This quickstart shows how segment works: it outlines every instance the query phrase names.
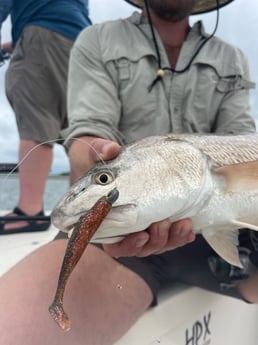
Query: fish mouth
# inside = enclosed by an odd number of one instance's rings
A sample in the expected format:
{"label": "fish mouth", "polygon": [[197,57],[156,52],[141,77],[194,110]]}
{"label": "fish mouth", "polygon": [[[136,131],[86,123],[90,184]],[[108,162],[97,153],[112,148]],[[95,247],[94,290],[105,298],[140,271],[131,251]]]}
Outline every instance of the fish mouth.
{"label": "fish mouth", "polygon": [[[86,213],[90,212],[91,209],[83,209],[78,212],[71,215],[64,214],[60,214],[60,217],[58,213],[58,212],[53,215],[52,216],[52,221],[55,226],[62,231],[66,232],[70,232],[77,224],[81,216],[85,215]],[[136,204],[130,203],[131,204],[122,205],[118,205],[112,206],[112,212],[107,215],[108,219],[112,220],[112,213],[114,214],[118,215],[120,213],[128,211],[126,210],[131,210],[134,208],[136,208]],[[120,236],[115,236],[118,237]]]}

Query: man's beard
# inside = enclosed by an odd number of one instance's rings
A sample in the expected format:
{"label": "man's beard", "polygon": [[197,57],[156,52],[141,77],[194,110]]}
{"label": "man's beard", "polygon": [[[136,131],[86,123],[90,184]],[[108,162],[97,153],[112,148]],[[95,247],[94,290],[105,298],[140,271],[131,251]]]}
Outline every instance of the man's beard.
{"label": "man's beard", "polygon": [[186,17],[190,15],[197,1],[198,0],[147,0],[150,7],[155,14],[160,18],[167,21],[176,22],[180,21]]}

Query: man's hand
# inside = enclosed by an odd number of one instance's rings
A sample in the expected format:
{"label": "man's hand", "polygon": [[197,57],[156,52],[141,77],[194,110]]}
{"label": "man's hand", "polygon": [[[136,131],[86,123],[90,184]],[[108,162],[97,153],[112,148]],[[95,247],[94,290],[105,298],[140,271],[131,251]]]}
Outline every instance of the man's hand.
{"label": "man's hand", "polygon": [[185,219],[172,223],[168,220],[169,219],[152,224],[147,230],[127,235],[125,239],[118,243],[114,244],[105,244],[104,247],[105,251],[114,257],[129,256],[133,256],[142,257],[154,254],[159,254],[182,246],[195,240],[195,236],[192,231],[192,223],[190,219]]}
{"label": "man's hand", "polygon": [[[127,256],[136,256],[141,257],[153,254],[158,254],[184,245],[194,240],[195,236],[192,231],[192,224],[190,220],[186,219],[172,223],[168,219],[152,224],[147,230],[128,235],[125,239],[118,243],[114,244],[108,244],[104,245],[105,251],[114,257]],[[119,154],[121,147],[116,143],[109,140],[92,137],[81,137],[78,141],[74,141],[69,152],[69,156],[74,178],[78,178],[102,159],[105,160],[109,160],[114,158]]]}

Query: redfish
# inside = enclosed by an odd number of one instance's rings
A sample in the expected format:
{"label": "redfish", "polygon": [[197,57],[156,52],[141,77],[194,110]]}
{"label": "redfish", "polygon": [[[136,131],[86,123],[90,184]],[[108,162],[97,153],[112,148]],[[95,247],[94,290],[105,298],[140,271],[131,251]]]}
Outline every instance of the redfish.
{"label": "redfish", "polygon": [[99,164],[84,175],[78,182],[74,184],[58,204],[52,214],[52,220],[56,227],[64,231],[69,231],[78,220],[81,215],[91,208],[94,202],[102,195],[107,193],[115,187],[119,190],[119,198],[114,204],[111,210],[93,237],[92,242],[115,242],[120,240],[128,234],[146,229],[153,223],[168,218],[173,222],[185,218],[191,218],[193,223],[193,232],[202,234],[211,247],[223,258],[231,264],[242,267],[237,250],[239,228],[248,228],[258,231],[258,135],[254,134],[246,135],[214,135],[168,134],[170,135],[148,137],[123,148],[121,153],[113,160]]}

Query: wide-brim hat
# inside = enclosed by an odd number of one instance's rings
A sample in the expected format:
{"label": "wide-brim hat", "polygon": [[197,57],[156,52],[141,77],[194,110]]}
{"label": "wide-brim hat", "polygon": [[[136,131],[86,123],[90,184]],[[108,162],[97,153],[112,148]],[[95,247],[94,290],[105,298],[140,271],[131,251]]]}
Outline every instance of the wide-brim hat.
{"label": "wide-brim hat", "polygon": [[[215,0],[198,0],[197,3],[192,12],[192,14],[197,14],[206,13],[214,10],[217,9],[217,1]],[[139,8],[142,8],[144,4],[144,0],[124,0],[131,4]],[[219,8],[220,8],[235,0],[219,0]]]}

